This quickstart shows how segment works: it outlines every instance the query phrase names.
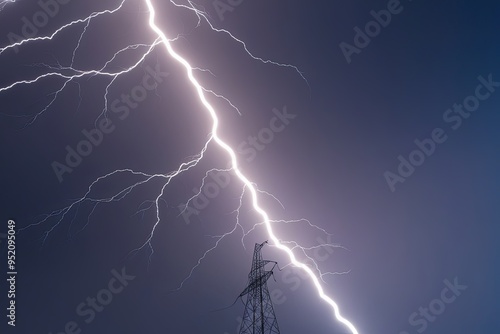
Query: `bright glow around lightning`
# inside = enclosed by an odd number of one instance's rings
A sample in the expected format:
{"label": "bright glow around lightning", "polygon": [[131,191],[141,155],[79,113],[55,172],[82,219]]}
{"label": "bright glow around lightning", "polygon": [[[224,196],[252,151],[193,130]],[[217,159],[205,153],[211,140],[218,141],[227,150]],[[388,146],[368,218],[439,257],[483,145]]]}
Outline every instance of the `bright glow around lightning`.
{"label": "bright glow around lightning", "polygon": [[290,248],[283,245],[274,233],[270,219],[267,213],[259,206],[258,195],[257,191],[252,182],[243,174],[239,168],[235,152],[230,146],[219,137],[218,132],[219,119],[214,109],[206,99],[204,94],[204,90],[193,75],[193,67],[183,58],[174,51],[168,39],[162,30],[155,24],[155,10],[151,0],[145,0],[150,12],[149,24],[156,34],[160,37],[171,56],[185,67],[188,78],[197,91],[200,100],[210,114],[213,121],[212,132],[212,137],[215,142],[229,154],[233,170],[237,176],[244,184],[246,189],[250,191],[253,207],[262,217],[269,235],[275,246],[283,251],[287,253],[293,265],[302,269],[309,275],[313,282],[321,299],[328,303],[333,309],[336,319],[347,327],[354,334],[358,334],[357,330],[352,323],[340,315],[339,307],[330,297],[326,295],[315,273],[305,264],[298,261]]}
{"label": "bright glow around lightning", "polygon": [[[170,56],[186,69],[186,74],[200,101],[211,118],[212,124],[210,136],[200,152],[181,164],[176,171],[165,174],[149,174],[126,169],[116,170],[100,177],[91,183],[83,197],[73,202],[68,206],[52,212],[39,221],[24,228],[25,229],[48,222],[51,218],[57,218],[55,224],[44,233],[44,242],[53,230],[66,218],[72,210],[76,210],[85,202],[90,202],[93,206],[84,229],[88,224],[91,216],[98,205],[121,200],[136,188],[153,180],[162,179],[164,183],[154,200],[143,202],[151,205],[137,212],[140,213],[154,206],[156,210],[156,220],[145,242],[131,253],[147,247],[151,250],[150,258],[153,254],[152,239],[156,229],[160,222],[160,202],[166,188],[174,178],[196,166],[202,160],[209,145],[214,143],[224,150],[230,158],[231,167],[224,171],[232,171],[243,184],[239,205],[236,211],[236,223],[230,231],[218,236],[214,246],[206,251],[179,286],[179,290],[210,252],[214,250],[224,238],[232,234],[240,228],[243,232],[242,243],[244,247],[243,239],[258,226],[265,226],[271,245],[286,253],[290,260],[290,265],[300,268],[308,274],[316,289],[318,296],[332,308],[335,319],[348,328],[351,333],[358,334],[357,330],[353,324],[342,316],[336,302],[326,294],[320,282],[326,274],[346,274],[344,273],[321,272],[317,264],[306,252],[317,247],[341,247],[337,245],[326,244],[310,247],[302,247],[295,241],[283,241],[278,238],[273,229],[273,224],[282,223],[306,223],[311,227],[319,229],[323,233],[329,233],[304,219],[289,221],[271,220],[268,214],[259,204],[259,199],[266,195],[277,201],[273,195],[257,188],[256,184],[249,180],[240,170],[236,154],[232,147],[219,136],[219,120],[217,112],[207,100],[205,94],[211,94],[224,100],[239,113],[238,108],[225,97],[201,86],[194,75],[194,71],[206,71],[192,65],[175,51],[171,43],[176,40],[167,38],[166,33],[159,28],[155,20],[156,13],[152,0],[144,0],[148,10],[148,23],[151,30],[156,34],[157,38],[151,43],[130,45],[118,51],[98,69],[84,70],[75,67],[75,57],[80,47],[80,43],[86,33],[91,21],[118,11],[123,7],[127,0],[121,0],[116,8],[93,13],[86,17],[65,24],[48,36],[28,38],[0,48],[0,55],[8,50],[36,41],[52,40],[62,31],[75,25],[84,24],[84,28],[79,37],[78,42],[72,54],[70,66],[53,66],[43,65],[50,71],[31,79],[21,80],[0,88],[0,94],[19,86],[35,84],[48,78],[60,78],[63,82],[59,89],[53,93],[53,97],[45,107],[31,118],[27,125],[31,124],[48,110],[69,84],[79,78],[99,76],[109,78],[104,95],[102,112],[99,117],[107,115],[109,89],[118,78],[138,67],[157,46],[163,45]],[[202,21],[207,23],[214,32],[226,34],[233,40],[242,45],[247,54],[253,59],[263,63],[293,69],[305,80],[298,68],[292,65],[278,63],[255,56],[249,51],[246,44],[226,30],[215,28],[208,18],[206,13],[196,8],[192,1],[188,0],[188,5],[183,5],[170,1],[172,5],[192,11],[198,17],[198,26]],[[93,194],[94,186],[104,180],[123,174],[131,175],[143,179],[129,185],[107,197],[97,197]],[[251,229],[245,232],[239,221],[239,214],[245,194],[250,194],[253,210],[259,214],[262,220]],[[128,67],[118,71],[108,70],[109,65],[122,53],[140,48],[145,49],[141,56]],[[318,275],[307,265],[297,259],[293,252],[296,248],[301,250],[313,265]],[[0,12],[16,1],[14,0],[0,0]],[[200,194],[207,175],[213,171],[223,171],[219,169],[212,169],[205,174],[200,189]],[[186,208],[190,201],[197,197],[199,193],[187,200]]]}

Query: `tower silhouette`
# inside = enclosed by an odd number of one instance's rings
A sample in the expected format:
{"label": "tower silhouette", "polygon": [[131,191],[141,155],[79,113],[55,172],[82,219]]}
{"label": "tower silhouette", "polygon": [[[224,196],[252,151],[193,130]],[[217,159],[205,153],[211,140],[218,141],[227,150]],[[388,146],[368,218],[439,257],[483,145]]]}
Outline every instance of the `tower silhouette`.
{"label": "tower silhouette", "polygon": [[[278,334],[280,333],[277,321],[267,285],[267,281],[273,274],[273,270],[277,263],[276,262],[262,259],[261,250],[267,241],[261,244],[255,244],[252,265],[247,286],[239,296],[241,298],[246,297],[245,308],[242,323],[240,329],[239,334]],[[270,263],[274,263],[272,270],[266,270],[265,266]]]}

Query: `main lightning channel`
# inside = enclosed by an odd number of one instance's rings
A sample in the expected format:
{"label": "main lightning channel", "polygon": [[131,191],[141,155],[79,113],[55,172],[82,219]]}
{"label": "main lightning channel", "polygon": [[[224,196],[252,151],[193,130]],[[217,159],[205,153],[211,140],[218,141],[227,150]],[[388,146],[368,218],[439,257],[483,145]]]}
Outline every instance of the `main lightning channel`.
{"label": "main lightning channel", "polygon": [[344,325],[354,334],[358,334],[357,330],[353,324],[343,317],[342,317],[338,306],[325,292],[319,281],[319,279],[307,265],[297,260],[291,249],[281,243],[274,233],[270,219],[267,213],[260,206],[258,201],[257,190],[252,182],[243,174],[239,168],[235,152],[230,145],[223,141],[218,134],[219,120],[217,114],[212,106],[207,100],[204,93],[205,90],[196,79],[193,74],[194,68],[190,65],[188,61],[175,52],[169,40],[161,29],[157,25],[155,21],[156,13],[152,0],[144,0],[149,10],[149,25],[162,41],[166,48],[170,56],[185,67],[189,80],[196,90],[199,98],[201,102],[209,113],[213,121],[212,130],[212,139],[230,156],[232,168],[236,175],[250,192],[252,200],[252,204],[255,211],[262,216],[265,225],[270,238],[277,248],[287,253],[293,265],[302,269],[310,276],[317,290],[319,297],[331,306],[334,312],[335,318]]}

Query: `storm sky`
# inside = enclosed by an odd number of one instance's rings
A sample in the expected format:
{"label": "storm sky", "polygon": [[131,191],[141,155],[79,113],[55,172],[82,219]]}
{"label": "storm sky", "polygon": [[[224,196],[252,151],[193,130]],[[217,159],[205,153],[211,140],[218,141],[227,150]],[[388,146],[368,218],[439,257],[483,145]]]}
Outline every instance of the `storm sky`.
{"label": "storm sky", "polygon": [[[157,21],[169,38],[179,38],[171,45],[196,68],[196,76],[205,87],[229,99],[241,114],[224,100],[208,94],[221,119],[220,134],[238,153],[241,169],[259,188],[276,196],[284,207],[266,193],[259,200],[274,220],[308,219],[316,228],[304,221],[274,224],[278,238],[294,240],[306,247],[329,243],[343,247],[312,248],[308,253],[324,272],[341,273],[323,276],[325,291],[338,303],[342,315],[363,334],[466,333],[498,333],[498,302],[499,168],[500,48],[498,40],[500,4],[494,2],[401,0],[365,1],[298,1],[200,0],[195,3],[208,14],[214,27],[227,29],[244,42],[253,55],[299,68],[278,66],[252,59],[241,45],[222,33],[213,32],[190,11],[156,0]],[[183,70],[159,44],[136,69],[118,78],[107,90],[108,111],[103,115],[108,78],[87,76],[73,81],[50,103],[64,82],[61,78],[48,78],[0,92],[1,178],[1,268],[7,267],[7,220],[15,220],[17,231],[16,327],[6,325],[7,299],[1,298],[2,326],[9,333],[172,333],[236,333],[244,305],[240,302],[225,310],[245,288],[254,244],[269,239],[261,225],[242,240],[241,228],[221,241],[184,282],[200,257],[235,226],[242,187],[232,172],[210,173],[201,195],[183,213],[180,208],[197,192],[208,169],[227,169],[228,155],[211,143],[200,165],[171,181],[160,201],[160,222],[151,243],[155,252],[144,245],[157,218],[152,202],[160,194],[162,182],[158,179],[136,187],[122,199],[100,204],[87,200],[66,213],[19,232],[83,196],[96,178],[122,168],[153,174],[167,174],[199,152],[210,134],[211,122]],[[0,53],[0,90],[16,81],[32,79],[58,66],[88,70],[102,67],[117,51],[129,45],[153,43],[155,36],[147,24],[148,12],[143,1],[129,0],[119,12],[92,19],[75,53],[85,22],[68,28],[51,41],[34,42]],[[301,271],[288,266],[268,281],[281,333],[347,333]],[[120,1],[24,1],[7,4],[0,12],[0,48],[24,38],[50,35],[64,24],[102,10],[117,7]],[[119,173],[93,187],[90,198],[107,198],[143,179],[137,175]],[[116,71],[135,63],[148,48],[141,46],[119,55],[108,69]],[[245,194],[238,219],[246,232],[259,222]],[[290,261],[277,249],[266,245],[262,256],[286,266]],[[7,295],[7,269],[2,269],[1,295]]]}

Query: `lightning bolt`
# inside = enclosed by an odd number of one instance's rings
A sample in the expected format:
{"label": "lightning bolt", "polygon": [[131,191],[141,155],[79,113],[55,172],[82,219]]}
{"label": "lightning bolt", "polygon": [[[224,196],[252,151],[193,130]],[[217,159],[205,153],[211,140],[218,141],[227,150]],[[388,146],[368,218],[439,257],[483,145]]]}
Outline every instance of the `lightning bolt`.
{"label": "lightning bolt", "polygon": [[10,3],[13,3],[17,1],[15,0],[1,0],[0,3],[0,10],[1,12],[4,8],[6,6]]}
{"label": "lightning bolt", "polygon": [[[156,25],[155,20],[156,13],[151,0],[145,0],[150,13],[149,24],[151,28],[162,40],[169,54],[186,69],[186,73],[191,83],[197,91],[198,97],[210,115],[213,121],[212,130],[212,139],[229,155],[233,171],[250,193],[252,204],[254,209],[262,218],[269,236],[275,247],[285,252],[289,257],[293,265],[302,269],[309,275],[313,282],[320,298],[329,304],[333,309],[336,319],[347,327],[354,334],[358,334],[357,330],[351,322],[341,316],[338,305],[326,294],[317,277],[313,271],[305,264],[297,260],[292,250],[279,241],[275,234],[269,217],[266,211],[259,206],[258,191],[254,185],[242,172],[239,168],[238,161],[234,150],[224,140],[220,138],[218,133],[219,121],[217,114],[213,107],[206,99],[203,88],[196,79],[193,74],[193,68],[185,59],[175,52],[169,40],[161,29]],[[245,50],[248,50],[245,44]]]}
{"label": "lightning bolt", "polygon": [[[281,222],[288,223],[307,222],[311,227],[320,228],[303,219],[294,221],[281,221],[271,220],[268,214],[261,206],[259,201],[260,195],[274,196],[257,188],[255,184],[247,178],[241,170],[234,149],[219,136],[219,119],[216,111],[206,98],[207,93],[223,99],[239,112],[237,108],[228,99],[204,87],[197,81],[194,72],[202,69],[193,66],[173,49],[172,43],[175,39],[169,39],[156,22],[156,12],[152,0],[143,0],[149,12],[148,22],[150,29],[158,36],[152,43],[130,45],[116,52],[100,69],[83,70],[74,67],[74,61],[82,39],[92,21],[102,16],[115,13],[123,7],[127,0],[122,0],[116,8],[93,13],[84,18],[73,21],[62,26],[49,36],[35,37],[16,42],[0,49],[0,55],[8,50],[35,41],[51,40],[62,31],[77,24],[85,24],[72,55],[70,66],[48,66],[49,72],[28,80],[21,80],[0,88],[1,93],[22,85],[34,84],[44,79],[54,77],[62,79],[63,83],[58,90],[54,92],[51,101],[39,112],[33,116],[27,125],[32,123],[50,108],[59,95],[71,82],[84,77],[102,76],[110,78],[104,97],[104,108],[100,116],[106,116],[109,88],[120,77],[138,67],[157,45],[163,45],[170,56],[185,69],[187,78],[196,92],[197,97],[212,120],[211,132],[201,151],[180,165],[177,170],[167,174],[149,174],[126,169],[117,170],[100,177],[91,183],[83,197],[75,201],[65,208],[53,211],[37,222],[27,226],[22,230],[45,223],[50,219],[59,217],[49,230],[45,232],[43,238],[44,243],[50,234],[69,214],[73,210],[78,211],[83,203],[90,202],[92,207],[84,228],[89,224],[90,217],[99,204],[118,201],[124,198],[136,188],[157,179],[163,179],[163,183],[154,199],[146,202],[156,209],[156,221],[144,243],[130,253],[138,251],[148,246],[151,251],[150,258],[153,254],[152,239],[160,222],[160,203],[165,190],[172,179],[198,165],[205,154],[209,145],[213,142],[229,156],[231,168],[227,170],[235,174],[243,186],[239,205],[236,211],[236,223],[230,231],[218,236],[215,245],[203,254],[179,288],[190,278],[194,271],[208,254],[215,249],[224,238],[232,234],[239,228],[243,231],[242,244],[245,237],[258,226],[264,226],[272,245],[286,254],[290,260],[290,264],[303,270],[311,279],[319,297],[331,307],[335,319],[349,329],[352,334],[359,334],[353,324],[341,315],[338,304],[326,294],[320,282],[324,275],[341,273],[321,273],[316,263],[305,251],[319,247],[338,247],[330,244],[302,248],[297,242],[280,240],[274,232],[273,225]],[[245,43],[226,30],[214,27],[205,12],[197,8],[192,1],[187,0],[188,5],[178,4],[170,0],[171,5],[192,11],[198,17],[198,26],[203,20],[215,32],[225,34],[241,45],[251,58],[260,62],[293,69],[307,82],[302,73],[294,66],[260,58],[252,54]],[[122,189],[107,197],[98,197],[92,194],[97,183],[122,174],[127,174],[139,179]],[[245,233],[239,221],[239,215],[245,194],[250,196],[253,210],[261,216],[261,222]],[[119,54],[140,47],[147,49],[131,66],[120,71],[106,70]],[[319,276],[306,264],[298,260],[294,253],[294,249],[300,249],[313,264]],[[8,4],[16,0],[0,1],[0,11]],[[201,190],[210,170],[203,179]],[[187,203],[200,194],[198,192]],[[142,208],[138,213],[145,212]]]}

